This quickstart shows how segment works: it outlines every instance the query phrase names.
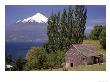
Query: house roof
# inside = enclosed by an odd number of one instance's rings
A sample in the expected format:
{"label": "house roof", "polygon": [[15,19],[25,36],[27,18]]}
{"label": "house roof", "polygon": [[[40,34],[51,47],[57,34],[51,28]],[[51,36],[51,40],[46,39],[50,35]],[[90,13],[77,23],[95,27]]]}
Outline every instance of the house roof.
{"label": "house roof", "polygon": [[[92,45],[86,44],[73,44],[70,49],[66,52],[66,55],[74,55],[77,53],[77,54],[81,54],[87,57],[92,56],[96,56],[100,55]],[[74,53],[75,54],[73,54],[73,53]]]}

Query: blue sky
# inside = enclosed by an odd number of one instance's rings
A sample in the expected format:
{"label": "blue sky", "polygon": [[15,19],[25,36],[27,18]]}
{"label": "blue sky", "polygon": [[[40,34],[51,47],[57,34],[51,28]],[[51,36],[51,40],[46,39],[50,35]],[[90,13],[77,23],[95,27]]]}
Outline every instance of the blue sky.
{"label": "blue sky", "polygon": [[[39,12],[46,16],[47,17],[49,17],[51,14],[51,12],[56,12],[60,11],[62,12],[64,8],[68,8],[68,5],[6,5],[5,8],[5,24],[8,25],[13,23],[20,19],[23,19],[33,15]],[[86,6],[88,11],[87,13],[88,19],[87,17],[87,22],[86,24],[87,28],[90,28],[97,24],[104,24],[105,26],[106,22],[106,6],[102,5],[88,5]]]}

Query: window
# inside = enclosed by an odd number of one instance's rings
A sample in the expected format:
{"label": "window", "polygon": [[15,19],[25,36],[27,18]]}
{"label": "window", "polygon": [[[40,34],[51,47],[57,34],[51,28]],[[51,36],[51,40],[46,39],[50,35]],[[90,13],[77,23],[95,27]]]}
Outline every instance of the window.
{"label": "window", "polygon": [[73,67],[73,63],[71,63],[71,67]]}

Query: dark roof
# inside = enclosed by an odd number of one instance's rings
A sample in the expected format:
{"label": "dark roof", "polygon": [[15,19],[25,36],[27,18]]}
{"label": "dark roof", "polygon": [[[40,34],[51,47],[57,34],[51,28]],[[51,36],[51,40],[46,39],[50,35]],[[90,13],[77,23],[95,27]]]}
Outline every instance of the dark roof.
{"label": "dark roof", "polygon": [[[91,45],[87,44],[73,44],[70,49],[66,52],[66,55],[74,55],[75,53],[75,55],[81,54],[87,57],[92,56],[97,56],[101,54],[97,53],[96,49]],[[76,54],[76,53],[77,53],[78,54]]]}

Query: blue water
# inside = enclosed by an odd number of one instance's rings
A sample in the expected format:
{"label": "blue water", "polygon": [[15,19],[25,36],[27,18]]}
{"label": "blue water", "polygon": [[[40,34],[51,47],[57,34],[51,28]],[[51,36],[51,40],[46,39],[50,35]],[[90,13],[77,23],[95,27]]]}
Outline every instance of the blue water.
{"label": "blue water", "polygon": [[39,42],[6,42],[5,45],[5,53],[9,53],[10,54],[15,58],[17,56],[25,57],[29,49],[31,49],[33,47],[42,47],[43,45],[43,43]]}

